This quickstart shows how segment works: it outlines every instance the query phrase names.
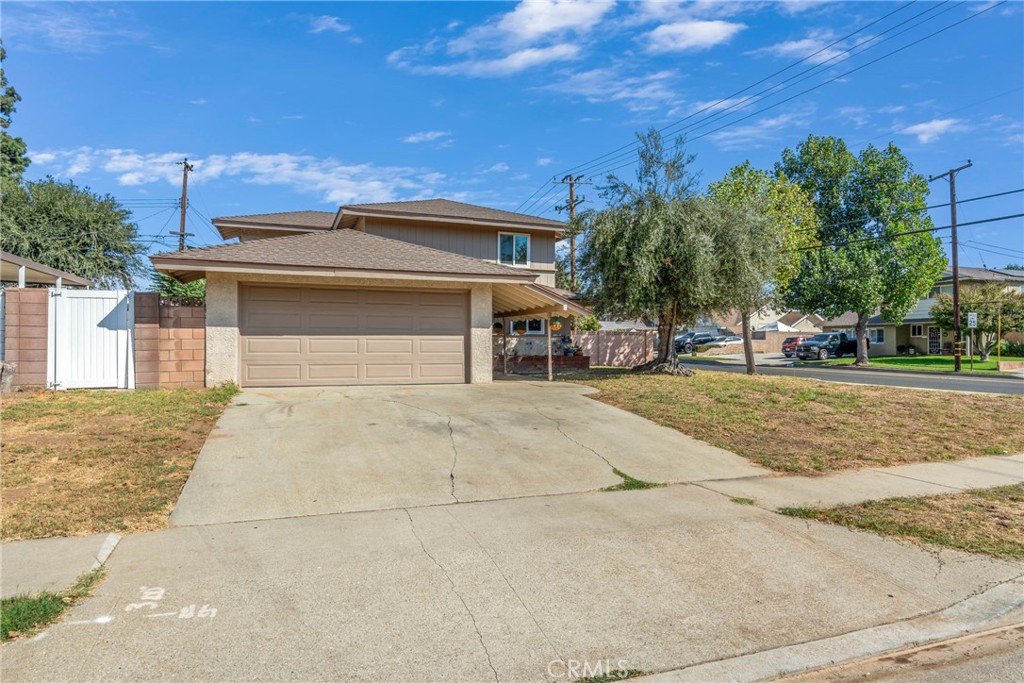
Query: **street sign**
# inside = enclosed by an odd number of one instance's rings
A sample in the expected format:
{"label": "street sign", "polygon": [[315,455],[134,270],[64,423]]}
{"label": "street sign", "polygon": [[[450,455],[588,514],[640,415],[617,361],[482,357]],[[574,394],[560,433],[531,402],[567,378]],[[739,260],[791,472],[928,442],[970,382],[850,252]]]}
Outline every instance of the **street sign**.
{"label": "street sign", "polygon": [[968,312],[967,317],[967,327],[973,329],[977,328],[978,324],[978,316],[977,312]]}

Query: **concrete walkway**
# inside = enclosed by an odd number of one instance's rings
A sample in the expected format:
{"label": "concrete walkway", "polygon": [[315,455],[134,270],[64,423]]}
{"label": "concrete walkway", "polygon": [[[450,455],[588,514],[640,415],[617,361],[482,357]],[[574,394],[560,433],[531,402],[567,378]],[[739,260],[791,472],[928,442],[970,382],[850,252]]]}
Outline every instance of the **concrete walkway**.
{"label": "concrete walkway", "polygon": [[987,488],[1024,482],[1024,454],[1008,456],[988,456],[956,461],[921,463],[885,468],[868,468],[816,477],[796,476],[757,476],[701,483],[706,488],[729,496],[755,499],[757,506],[769,509],[791,506],[829,506],[896,497],[937,495],[975,488]]}
{"label": "concrete walkway", "polygon": [[5,543],[0,548],[0,565],[2,572],[0,591],[3,597],[47,591],[58,592],[71,587],[81,575],[98,568],[105,562],[121,538],[118,534],[101,533],[83,537],[49,538]]}

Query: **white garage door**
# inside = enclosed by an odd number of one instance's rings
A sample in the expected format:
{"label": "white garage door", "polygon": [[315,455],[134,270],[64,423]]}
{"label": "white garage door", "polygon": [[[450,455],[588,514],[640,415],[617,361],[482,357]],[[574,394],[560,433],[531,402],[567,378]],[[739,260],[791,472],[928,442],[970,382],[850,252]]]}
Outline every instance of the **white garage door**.
{"label": "white garage door", "polygon": [[287,386],[464,383],[466,378],[465,351],[468,320],[468,294],[464,292],[352,289],[246,285],[240,289],[241,382],[243,386]]}

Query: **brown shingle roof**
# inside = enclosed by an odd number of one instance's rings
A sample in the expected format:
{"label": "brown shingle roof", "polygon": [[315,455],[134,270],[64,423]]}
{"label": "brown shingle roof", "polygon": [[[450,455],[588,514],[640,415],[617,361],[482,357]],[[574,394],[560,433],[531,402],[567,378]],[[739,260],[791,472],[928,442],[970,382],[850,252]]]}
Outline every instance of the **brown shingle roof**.
{"label": "brown shingle roof", "polygon": [[219,217],[213,219],[213,223],[222,222],[248,224],[263,226],[280,226],[322,228],[328,228],[332,226],[336,214],[332,212],[307,210],[301,211]]}
{"label": "brown shingle roof", "polygon": [[463,203],[445,199],[424,200],[348,205],[341,207],[342,217],[348,212],[369,213],[391,216],[445,218],[472,222],[476,221],[508,224],[562,230],[566,227],[563,222],[534,216]]}
{"label": "brown shingle roof", "polygon": [[293,266],[297,268],[421,273],[521,278],[528,282],[537,276],[531,272],[427,247],[352,230],[333,230],[321,232],[306,233],[182,251],[157,254],[151,257],[155,264],[173,272],[175,264],[208,264]]}

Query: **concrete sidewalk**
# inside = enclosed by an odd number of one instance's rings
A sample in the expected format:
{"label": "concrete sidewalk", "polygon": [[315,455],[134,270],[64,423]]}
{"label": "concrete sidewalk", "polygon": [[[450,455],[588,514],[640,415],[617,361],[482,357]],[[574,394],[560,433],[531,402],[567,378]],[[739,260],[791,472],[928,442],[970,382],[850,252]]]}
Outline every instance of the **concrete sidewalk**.
{"label": "concrete sidewalk", "polygon": [[0,583],[0,594],[5,598],[15,595],[37,593],[42,591],[59,592],[72,586],[81,575],[102,566],[122,537],[117,534],[101,533],[83,537],[60,537],[11,542],[0,545],[0,565],[2,572]]}
{"label": "concrete sidewalk", "polygon": [[987,488],[1024,482],[1024,454],[1007,456],[987,456],[963,460],[912,464],[888,468],[868,468],[816,477],[798,476],[762,476],[703,482],[701,486],[725,495],[754,499],[758,506],[768,509],[803,506],[830,506],[896,497],[935,495],[976,488]]}

